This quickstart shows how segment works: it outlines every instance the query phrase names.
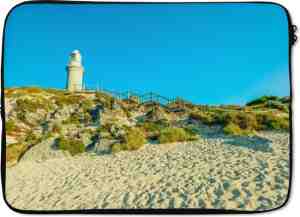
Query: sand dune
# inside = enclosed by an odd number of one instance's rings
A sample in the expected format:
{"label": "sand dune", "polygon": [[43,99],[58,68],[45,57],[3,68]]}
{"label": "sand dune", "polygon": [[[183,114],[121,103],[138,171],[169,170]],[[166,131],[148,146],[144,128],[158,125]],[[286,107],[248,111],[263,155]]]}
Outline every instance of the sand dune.
{"label": "sand dune", "polygon": [[247,144],[237,145],[232,138],[203,138],[195,142],[156,145],[152,144],[146,145],[143,149],[132,152],[122,152],[112,155],[97,155],[88,153],[73,157],[68,156],[52,158],[29,157],[25,158],[15,166],[7,169],[6,182],[6,196],[9,203],[14,207],[19,209],[40,210],[63,210],[105,208],[214,208],[250,210],[261,210],[270,209],[280,206],[286,199],[289,181],[289,133],[261,133],[262,143],[269,141],[271,150],[258,149],[262,144],[255,145],[256,141],[249,140]]}

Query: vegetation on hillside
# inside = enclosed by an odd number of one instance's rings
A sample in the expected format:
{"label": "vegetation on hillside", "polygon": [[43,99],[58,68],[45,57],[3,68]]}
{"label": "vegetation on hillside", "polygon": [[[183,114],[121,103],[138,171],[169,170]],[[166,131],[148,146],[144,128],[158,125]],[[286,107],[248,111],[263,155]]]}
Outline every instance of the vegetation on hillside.
{"label": "vegetation on hillside", "polygon": [[162,130],[161,130],[160,134],[158,138],[159,143],[168,143],[179,142],[196,140],[197,138],[196,134],[190,131],[186,130],[182,128],[174,127],[169,127]]}
{"label": "vegetation on hillside", "polygon": [[[251,136],[260,131],[270,130],[289,131],[289,113],[290,101],[289,97],[264,96],[251,101],[244,106],[230,105],[213,106],[197,105],[181,101],[177,103],[170,104],[170,108],[157,105],[146,105],[140,104],[138,99],[133,97],[126,100],[117,99],[105,92],[87,93],[70,93],[64,90],[50,89],[43,89],[36,87],[14,88],[5,89],[5,94],[7,106],[6,115],[6,134],[14,138],[15,142],[7,146],[7,161],[16,161],[29,149],[43,140],[51,138],[57,142],[57,148],[69,152],[72,156],[86,151],[86,147],[91,144],[96,145],[103,140],[113,141],[113,145],[110,146],[113,153],[126,150],[133,151],[142,147],[147,143],[169,143],[196,140],[201,137],[201,132],[191,128],[198,128],[202,125],[211,128],[220,127],[225,135],[238,136]],[[181,105],[185,106],[181,109],[176,109]]]}
{"label": "vegetation on hillside", "polygon": [[56,141],[58,149],[62,150],[67,151],[73,156],[84,152],[85,151],[85,147],[81,140],[77,140],[79,139],[66,138],[62,136],[58,138],[57,139]]}
{"label": "vegetation on hillside", "polygon": [[147,142],[144,132],[138,128],[129,128],[126,133],[121,140],[120,143],[116,143],[112,145],[112,152],[115,153],[126,150],[126,151],[130,151],[137,150],[142,147],[143,147],[146,142]]}

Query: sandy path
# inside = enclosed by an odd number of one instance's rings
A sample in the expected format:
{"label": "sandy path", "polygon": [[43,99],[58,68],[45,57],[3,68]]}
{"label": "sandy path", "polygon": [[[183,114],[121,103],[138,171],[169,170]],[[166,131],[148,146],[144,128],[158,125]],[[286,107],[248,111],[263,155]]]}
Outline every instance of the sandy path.
{"label": "sandy path", "polygon": [[250,210],[265,209],[270,209],[281,205],[285,200],[288,188],[289,167],[288,154],[289,135],[280,133],[265,133],[261,135],[272,142],[272,152],[255,151],[251,149],[228,144],[227,140],[218,138],[202,139],[198,142],[158,145],[147,145],[144,149],[133,152],[122,152],[115,155],[94,156],[89,154],[74,157],[56,158],[38,162],[27,160],[21,161],[17,166],[7,169],[6,184],[6,193],[9,203],[19,209],[42,210],[82,209],[105,208],[169,208],[176,207],[217,208]]}

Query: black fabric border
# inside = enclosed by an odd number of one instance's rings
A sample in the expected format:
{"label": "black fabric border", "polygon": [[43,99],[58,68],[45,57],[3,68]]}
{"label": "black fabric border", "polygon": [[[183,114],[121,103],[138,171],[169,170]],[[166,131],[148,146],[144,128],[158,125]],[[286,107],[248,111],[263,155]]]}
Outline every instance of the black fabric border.
{"label": "black fabric border", "polygon": [[[292,154],[293,140],[293,98],[292,65],[292,47],[295,42],[294,35],[294,26],[293,26],[290,14],[286,7],[278,3],[272,2],[259,2],[255,1],[243,2],[173,2],[139,2],[135,1],[131,2],[113,2],[105,1],[101,2],[83,1],[59,1],[55,0],[53,1],[41,0],[43,1],[34,0],[20,3],[13,7],[6,16],[4,24],[2,39],[1,79],[1,118],[2,124],[1,147],[1,176],[3,197],[5,202],[10,209],[16,212],[24,214],[245,214],[264,213],[280,209],[288,203],[290,197],[292,180],[293,162]],[[5,107],[4,90],[4,59],[5,37],[5,31],[7,24],[7,20],[10,14],[18,7],[27,4],[100,4],[176,4],[243,4],[272,5],[279,6],[285,12],[288,22],[289,46],[289,72],[290,94],[290,99],[291,101],[289,111],[290,132],[289,155],[289,187],[287,196],[285,202],[280,206],[269,210],[255,211],[212,209],[191,208],[157,209],[103,209],[70,210],[24,210],[18,209],[10,205],[6,198],[5,190],[6,178],[6,143],[5,112],[4,105]]]}

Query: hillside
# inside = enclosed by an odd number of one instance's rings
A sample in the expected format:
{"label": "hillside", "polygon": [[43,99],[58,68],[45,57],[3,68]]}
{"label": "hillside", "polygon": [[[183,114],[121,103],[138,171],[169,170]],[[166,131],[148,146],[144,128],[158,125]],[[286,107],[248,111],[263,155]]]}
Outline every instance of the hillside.
{"label": "hillside", "polygon": [[163,107],[156,104],[141,104],[132,97],[128,99],[118,99],[104,92],[69,93],[63,90],[32,88],[13,88],[5,90],[5,99],[7,146],[7,163],[14,166],[26,151],[45,140],[53,142],[52,146],[53,150],[59,150],[67,151],[72,155],[87,151],[109,153],[125,150],[134,150],[138,149],[148,142],[164,143],[180,141],[195,140],[201,136],[199,129],[201,125],[220,129],[226,134],[241,136],[253,136],[257,131],[266,130],[289,130],[288,112],[289,100],[285,98],[269,98],[263,97],[247,104],[245,107],[231,105],[227,106],[208,106],[188,104],[182,106],[182,100]]}
{"label": "hillside", "polygon": [[180,99],[164,105],[151,101],[141,103],[137,97],[118,99],[104,92],[91,92],[71,93],[61,90],[34,88],[13,88],[5,90],[6,132],[6,194],[8,202],[13,206],[20,209],[42,210],[52,210],[102,208],[215,208],[250,210],[264,210],[279,206],[285,201],[289,184],[289,115],[288,110],[289,100],[277,100],[280,106],[270,106],[269,99],[258,100],[245,106],[227,105],[214,106],[196,105]]}

